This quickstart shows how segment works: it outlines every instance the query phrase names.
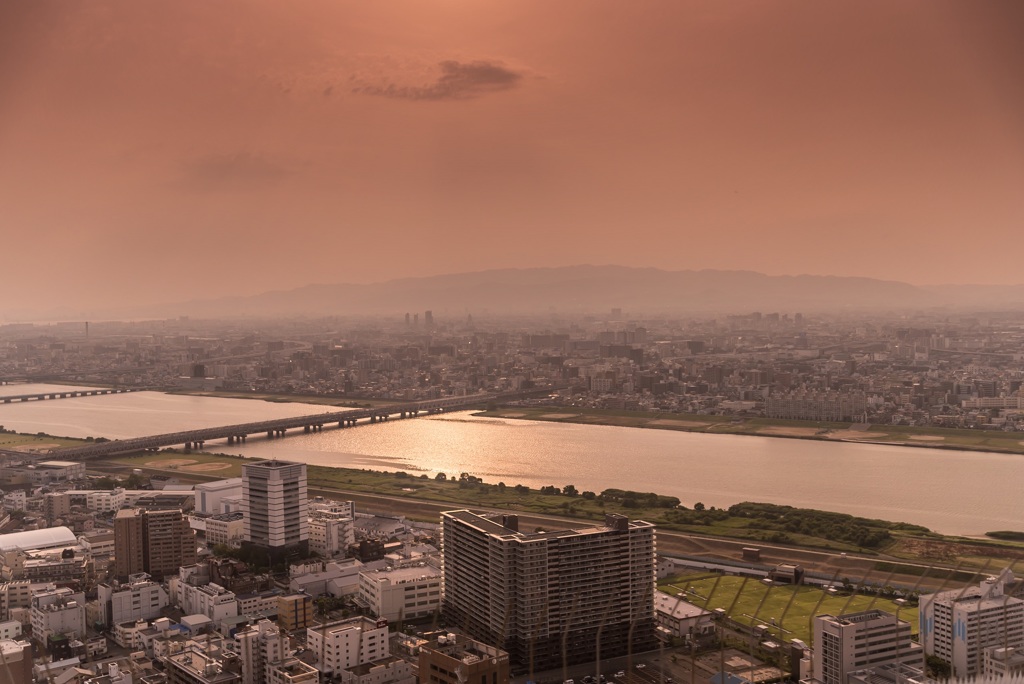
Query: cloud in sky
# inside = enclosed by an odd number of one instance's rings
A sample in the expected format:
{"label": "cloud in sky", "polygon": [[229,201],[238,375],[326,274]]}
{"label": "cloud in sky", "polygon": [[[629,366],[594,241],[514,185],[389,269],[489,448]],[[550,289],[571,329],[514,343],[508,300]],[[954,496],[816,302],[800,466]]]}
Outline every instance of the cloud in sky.
{"label": "cloud in sky", "polygon": [[354,93],[399,99],[432,101],[470,99],[489,93],[509,90],[518,86],[522,80],[523,74],[508,68],[497,62],[485,60],[476,60],[469,62],[462,62],[455,60],[446,60],[439,63],[441,74],[434,82],[421,85],[413,85],[405,86],[392,83],[385,85],[361,84],[352,89]]}

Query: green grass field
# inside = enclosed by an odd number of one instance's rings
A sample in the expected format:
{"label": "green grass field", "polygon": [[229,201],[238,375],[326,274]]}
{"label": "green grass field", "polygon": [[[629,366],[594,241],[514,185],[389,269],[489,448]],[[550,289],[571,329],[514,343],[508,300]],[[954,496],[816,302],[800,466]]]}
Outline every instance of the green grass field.
{"label": "green grass field", "polygon": [[9,433],[0,433],[0,449],[5,449],[21,451],[30,451],[40,449],[80,445],[85,444],[85,440],[80,440],[67,438]]}
{"label": "green grass field", "polygon": [[895,614],[899,608],[899,618],[910,623],[913,634],[918,632],[918,608],[901,608],[891,600],[856,594],[833,596],[818,588],[806,586],[774,585],[769,586],[755,579],[724,575],[720,576],[703,574],[669,578],[659,582],[659,590],[674,595],[683,594],[686,600],[708,610],[723,608],[731,619],[747,625],[767,624],[770,634],[778,639],[800,639],[810,644],[811,639],[810,620],[816,615],[825,614],[840,615],[874,608]]}

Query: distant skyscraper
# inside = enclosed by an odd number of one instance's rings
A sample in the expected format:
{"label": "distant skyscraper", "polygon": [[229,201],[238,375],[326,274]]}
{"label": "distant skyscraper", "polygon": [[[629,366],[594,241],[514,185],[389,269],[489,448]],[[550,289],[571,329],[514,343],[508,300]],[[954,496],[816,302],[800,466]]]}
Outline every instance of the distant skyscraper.
{"label": "distant skyscraper", "polygon": [[444,582],[442,609],[450,625],[458,627],[470,636],[508,651],[514,671],[531,672],[648,650],[655,642],[654,592],[655,580],[655,537],[653,524],[608,514],[604,525],[577,530],[527,534],[518,531],[518,519],[513,515],[490,518],[464,510],[442,513],[442,569]]}
{"label": "distant skyscraper", "polygon": [[428,310],[424,312],[424,319],[425,327],[429,329],[433,328],[434,324],[433,316],[432,311]]}
{"label": "distant skyscraper", "polygon": [[283,555],[292,550],[308,551],[308,504],[306,464],[269,460],[243,465],[243,495],[242,510],[244,517],[244,537],[246,545],[269,550],[275,555]]}

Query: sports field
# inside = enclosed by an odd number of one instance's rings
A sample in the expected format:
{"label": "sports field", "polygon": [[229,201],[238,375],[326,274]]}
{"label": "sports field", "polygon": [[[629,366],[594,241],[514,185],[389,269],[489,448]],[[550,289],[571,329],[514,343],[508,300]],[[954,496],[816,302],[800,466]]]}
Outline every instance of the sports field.
{"label": "sports field", "polygon": [[683,594],[687,601],[710,610],[722,608],[732,620],[749,625],[767,625],[771,635],[777,639],[789,640],[796,638],[810,643],[810,620],[814,615],[825,614],[838,615],[857,612],[873,608],[896,614],[898,609],[900,619],[910,622],[912,633],[918,632],[918,607],[901,607],[889,599],[863,595],[832,595],[816,587],[773,584],[769,586],[756,579],[727,576],[692,575],[666,579],[659,582],[659,590],[674,595]]}

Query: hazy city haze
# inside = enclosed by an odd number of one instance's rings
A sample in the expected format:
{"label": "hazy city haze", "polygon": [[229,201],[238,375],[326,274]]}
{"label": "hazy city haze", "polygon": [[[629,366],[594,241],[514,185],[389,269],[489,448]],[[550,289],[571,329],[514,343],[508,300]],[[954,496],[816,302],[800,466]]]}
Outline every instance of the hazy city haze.
{"label": "hazy city haze", "polygon": [[492,3],[450,2],[172,2],[4,3],[0,10],[0,219],[6,287],[0,312],[138,305],[286,289],[314,283],[359,283],[484,269],[606,263],[666,269],[747,269],[766,273],[864,276],[912,283],[1019,283],[1024,181],[1024,6],[1016,2],[786,2],[764,3],[575,1]]}

